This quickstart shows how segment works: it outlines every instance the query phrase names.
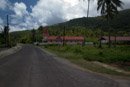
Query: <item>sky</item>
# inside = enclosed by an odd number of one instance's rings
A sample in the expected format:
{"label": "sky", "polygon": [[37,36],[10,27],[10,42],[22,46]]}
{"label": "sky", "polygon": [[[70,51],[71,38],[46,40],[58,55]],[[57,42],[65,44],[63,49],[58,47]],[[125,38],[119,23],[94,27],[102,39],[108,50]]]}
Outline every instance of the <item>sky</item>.
{"label": "sky", "polygon": [[[37,28],[42,25],[43,26],[45,26],[50,25],[67,21],[75,18],[86,17],[87,13],[87,0],[86,1],[80,0],[0,0],[0,28],[2,28],[6,23],[6,15],[9,15],[10,31],[16,31]],[[100,14],[100,12],[97,12],[97,0],[90,0],[90,10],[89,17],[93,17],[101,15]],[[122,0],[123,4],[124,2],[123,9],[129,9],[130,7],[130,0]]]}

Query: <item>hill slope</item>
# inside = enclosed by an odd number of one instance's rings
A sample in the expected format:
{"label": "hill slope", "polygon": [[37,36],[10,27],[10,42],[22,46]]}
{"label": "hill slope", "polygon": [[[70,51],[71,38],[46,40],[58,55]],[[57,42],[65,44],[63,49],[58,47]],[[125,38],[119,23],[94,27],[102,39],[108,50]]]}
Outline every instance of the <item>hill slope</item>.
{"label": "hill slope", "polygon": [[[94,28],[104,28],[102,29],[107,30],[108,29],[108,25],[107,22],[103,17],[99,16],[100,17],[90,17],[87,19],[86,17],[74,19],[64,23],[60,23],[63,25],[68,26],[80,26],[93,29]],[[110,21],[111,28],[117,29],[121,31],[130,31],[130,9],[125,10],[121,11],[120,11],[118,15],[114,19]]]}

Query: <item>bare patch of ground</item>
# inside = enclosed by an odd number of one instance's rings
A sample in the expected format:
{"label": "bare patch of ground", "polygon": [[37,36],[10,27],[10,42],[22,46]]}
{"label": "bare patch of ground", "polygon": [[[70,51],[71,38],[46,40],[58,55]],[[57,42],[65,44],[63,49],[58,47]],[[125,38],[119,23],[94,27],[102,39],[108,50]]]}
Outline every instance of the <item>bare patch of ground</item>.
{"label": "bare patch of ground", "polygon": [[17,46],[7,49],[1,50],[0,53],[0,58],[2,58],[11,54],[15,53],[21,49],[22,48],[22,44],[18,44]]}

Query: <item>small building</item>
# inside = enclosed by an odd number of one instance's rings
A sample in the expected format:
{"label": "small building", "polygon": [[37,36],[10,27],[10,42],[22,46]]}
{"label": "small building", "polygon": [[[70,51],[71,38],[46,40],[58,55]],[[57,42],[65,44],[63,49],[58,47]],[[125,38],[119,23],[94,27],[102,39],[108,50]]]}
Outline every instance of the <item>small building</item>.
{"label": "small building", "polygon": [[84,37],[80,36],[48,36],[45,41],[46,42],[49,44],[63,44],[63,42],[66,44],[83,44],[84,40]]}
{"label": "small building", "polygon": [[62,43],[69,44],[81,44],[82,45],[83,44],[85,39],[84,38],[83,36],[50,36],[47,29],[45,31],[44,29],[43,36],[43,42],[47,44],[64,44]]}
{"label": "small building", "polygon": [[[117,37],[113,36],[110,36],[110,40],[111,42],[115,42],[116,40],[117,43],[121,43],[130,44],[130,36],[124,37],[126,36],[115,36]],[[100,38],[101,42],[104,43],[108,43],[109,41],[109,37],[107,36],[102,36],[104,37]]]}

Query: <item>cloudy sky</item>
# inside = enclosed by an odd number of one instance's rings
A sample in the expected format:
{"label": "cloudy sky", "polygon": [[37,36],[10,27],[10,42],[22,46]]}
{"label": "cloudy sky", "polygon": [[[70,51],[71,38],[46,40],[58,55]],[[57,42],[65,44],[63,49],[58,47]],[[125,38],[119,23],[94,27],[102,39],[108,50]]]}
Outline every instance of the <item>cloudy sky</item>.
{"label": "cloudy sky", "polygon": [[[82,17],[84,17],[86,16],[87,4],[87,0],[84,2],[81,0],[0,0],[0,27],[4,26],[6,22],[6,17],[7,13],[9,15],[11,31],[15,31],[28,29],[37,28],[41,25],[44,26],[58,23],[70,20],[71,19]],[[97,5],[97,0],[91,1],[90,9],[90,13],[89,16],[93,17],[94,16],[100,15],[100,13],[96,11]],[[122,0],[124,3],[124,9],[126,9],[130,8],[130,0]]]}

